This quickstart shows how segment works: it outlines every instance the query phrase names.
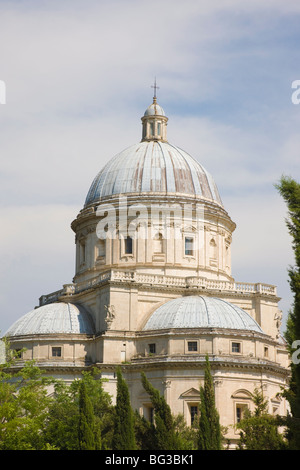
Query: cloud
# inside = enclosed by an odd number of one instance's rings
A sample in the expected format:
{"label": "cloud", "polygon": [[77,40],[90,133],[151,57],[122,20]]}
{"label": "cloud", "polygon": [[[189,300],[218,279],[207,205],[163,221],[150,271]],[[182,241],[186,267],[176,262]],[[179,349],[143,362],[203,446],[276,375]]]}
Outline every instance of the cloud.
{"label": "cloud", "polygon": [[0,78],[6,82],[7,105],[0,105],[0,218],[3,228],[0,237],[0,275],[3,288],[0,295],[1,320],[3,324],[31,309],[40,295],[59,288],[73,276],[74,260],[74,240],[69,224],[81,208],[93,177],[113,155],[141,139],[141,116],[153,97],[151,85],[155,75],[158,79],[159,99],[169,118],[168,133],[170,141],[189,152],[213,175],[226,208],[238,225],[234,238],[233,263],[237,280],[279,284],[279,289],[290,300],[286,282],[286,266],[291,259],[290,241],[285,231],[284,207],[273,185],[283,173],[299,178],[299,124],[300,108],[291,103],[291,82],[299,78],[299,2],[275,0],[271,2],[230,0],[203,2],[170,0],[138,1],[44,1],[0,2],[1,23],[0,38],[1,65]]}
{"label": "cloud", "polygon": [[0,295],[1,313],[0,329],[3,334],[9,326],[21,316],[38,305],[40,296],[44,293],[52,292],[61,288],[63,284],[71,282],[74,274],[74,257],[75,253],[74,234],[70,227],[71,220],[76,217],[79,208],[63,205],[40,205],[34,206],[19,206],[0,208],[1,232],[0,255],[0,275],[1,291]]}

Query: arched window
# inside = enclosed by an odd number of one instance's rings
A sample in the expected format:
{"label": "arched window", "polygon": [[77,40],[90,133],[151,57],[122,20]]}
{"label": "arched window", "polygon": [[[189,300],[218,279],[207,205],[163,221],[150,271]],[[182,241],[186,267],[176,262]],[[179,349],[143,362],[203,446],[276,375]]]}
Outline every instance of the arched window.
{"label": "arched window", "polygon": [[246,409],[250,409],[250,406],[252,401],[252,397],[251,393],[247,390],[243,389],[238,390],[232,394],[231,398],[233,399],[234,407],[234,420],[235,424],[239,423],[244,416],[245,411]]}
{"label": "arched window", "polygon": [[210,258],[215,259],[217,258],[217,246],[216,241],[212,238],[210,242]]}
{"label": "arched window", "polygon": [[163,237],[161,233],[157,233],[154,238],[153,245],[153,252],[156,253],[164,253],[164,241]]}

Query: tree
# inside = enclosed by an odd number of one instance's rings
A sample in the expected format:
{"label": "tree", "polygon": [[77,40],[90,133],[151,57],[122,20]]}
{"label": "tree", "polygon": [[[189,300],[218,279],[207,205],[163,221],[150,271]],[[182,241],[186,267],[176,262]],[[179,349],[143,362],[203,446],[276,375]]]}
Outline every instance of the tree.
{"label": "tree", "polygon": [[219,415],[215,405],[215,397],[213,383],[208,356],[206,355],[204,383],[204,387],[200,387],[200,410],[199,433],[198,450],[221,450],[221,431]]}
{"label": "tree", "polygon": [[252,397],[255,405],[255,409],[253,413],[248,409],[245,410],[244,417],[237,426],[240,430],[240,439],[238,447],[241,451],[243,449],[250,450],[282,450],[286,449],[286,444],[282,436],[278,431],[278,423],[277,418],[267,413],[268,401],[264,397],[262,391],[255,389]]}
{"label": "tree", "polygon": [[143,416],[142,417],[136,409],[134,415],[134,424],[136,443],[138,450],[152,450],[156,448],[155,434],[155,430],[154,425]]}
{"label": "tree", "polygon": [[90,400],[87,394],[85,382],[81,381],[80,385],[79,394],[79,417],[78,430],[79,450],[92,450],[101,449],[100,442],[99,434],[97,433],[97,440],[95,437],[95,426],[94,411]]}
{"label": "tree", "polygon": [[45,439],[58,449],[61,450],[79,450],[78,435],[79,407],[78,404],[78,393],[73,393],[70,386],[62,381],[55,386],[55,391],[54,398],[49,407],[48,414],[47,425],[45,431]]}
{"label": "tree", "polygon": [[136,446],[134,430],[134,426],[133,413],[130,402],[129,392],[127,384],[122,375],[121,369],[119,367],[117,370],[117,393],[115,413],[115,426],[113,438],[112,442],[112,446],[114,450],[136,450]]}
{"label": "tree", "polygon": [[44,450],[53,448],[47,441],[43,433],[47,423],[47,419],[48,409],[52,399],[48,394],[47,387],[53,383],[53,379],[44,377],[41,370],[35,366],[34,361],[29,361],[24,364],[23,368],[15,372],[13,367],[18,355],[14,352],[10,351],[11,358],[5,364],[1,364],[0,371],[0,450]]}
{"label": "tree", "polygon": [[154,436],[154,450],[180,450],[184,447],[178,432],[176,432],[176,425],[169,406],[163,396],[161,396],[158,390],[153,387],[146,377],[144,373],[141,374],[143,387],[149,395],[154,409],[155,425],[153,428]]}
{"label": "tree", "polygon": [[[84,406],[81,402],[84,390],[89,402],[89,413],[93,415],[93,437],[95,444],[95,449],[110,449],[113,430],[113,408],[111,404],[111,397],[103,388],[103,381],[99,376],[99,370],[95,368],[91,371],[83,373],[82,379],[74,381],[69,385],[61,381],[56,384],[54,398],[49,409],[47,427],[45,433],[48,441],[57,448],[61,450],[76,450],[80,449],[78,430],[80,426],[80,414],[83,415]],[[82,426],[84,422],[81,415]]]}
{"label": "tree", "polygon": [[289,390],[284,394],[290,403],[291,411],[291,416],[288,416],[286,423],[288,431],[287,436],[289,440],[290,449],[300,450],[300,362],[296,354],[300,344],[300,184],[291,178],[287,177],[282,177],[279,183],[276,187],[286,203],[288,210],[288,217],[286,220],[287,227],[292,239],[292,246],[295,258],[295,266],[288,269],[289,281],[290,287],[294,297],[293,305],[288,317],[287,328],[285,335],[291,355],[296,360],[292,360],[291,369],[292,375]]}

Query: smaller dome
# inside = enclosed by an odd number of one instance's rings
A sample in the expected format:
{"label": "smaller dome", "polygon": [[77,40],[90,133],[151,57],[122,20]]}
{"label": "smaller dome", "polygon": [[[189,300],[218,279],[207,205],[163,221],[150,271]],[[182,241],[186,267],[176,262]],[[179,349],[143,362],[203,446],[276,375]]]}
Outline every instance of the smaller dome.
{"label": "smaller dome", "polygon": [[16,321],[3,336],[11,337],[40,334],[94,334],[95,332],[93,320],[90,315],[82,306],[63,302],[58,302],[39,307],[29,312]]}
{"label": "smaller dome", "polygon": [[154,97],[153,102],[146,110],[144,114],[144,116],[149,116],[156,115],[165,116],[165,114],[164,110],[161,106],[157,104],[156,97],[155,99]]}
{"label": "smaller dome", "polygon": [[263,333],[262,329],[254,319],[244,310],[228,302],[218,298],[205,297],[199,296],[188,296],[174,299],[167,302],[156,309],[147,322],[142,330],[158,330],[176,328],[218,328],[244,330],[248,330]]}

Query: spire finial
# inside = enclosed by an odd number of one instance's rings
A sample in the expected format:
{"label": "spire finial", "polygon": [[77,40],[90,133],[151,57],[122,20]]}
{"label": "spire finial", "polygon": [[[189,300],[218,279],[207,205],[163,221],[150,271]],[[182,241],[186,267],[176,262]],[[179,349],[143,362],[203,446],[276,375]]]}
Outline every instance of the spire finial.
{"label": "spire finial", "polygon": [[157,88],[158,90],[159,88],[156,84],[156,78],[155,76],[154,86],[151,86],[151,88],[154,88],[154,95],[153,99],[156,100],[157,96],[156,95]]}

